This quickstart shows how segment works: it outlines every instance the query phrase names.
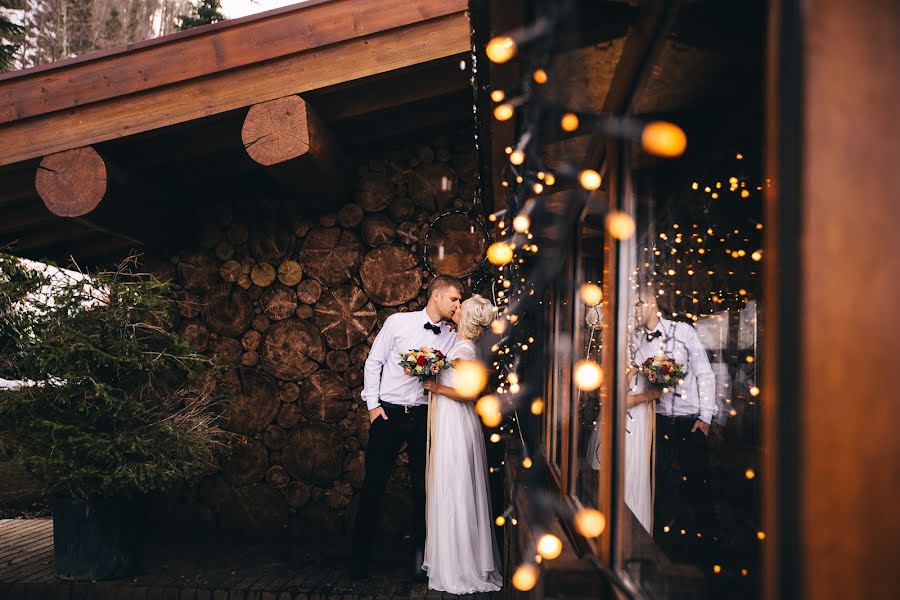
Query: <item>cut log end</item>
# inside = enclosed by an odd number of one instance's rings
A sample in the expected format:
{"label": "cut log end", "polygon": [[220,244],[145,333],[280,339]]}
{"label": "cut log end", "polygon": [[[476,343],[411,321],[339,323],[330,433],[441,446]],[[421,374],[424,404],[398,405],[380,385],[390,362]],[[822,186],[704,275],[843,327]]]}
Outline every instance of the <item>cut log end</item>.
{"label": "cut log end", "polygon": [[257,163],[268,166],[291,160],[307,153],[310,147],[310,138],[306,103],[299,96],[287,96],[255,105],[251,107],[244,121],[241,134],[244,146],[249,156]]}
{"label": "cut log end", "polygon": [[104,161],[93,148],[87,146],[45,156],[39,164],[35,178],[35,188],[47,207],[53,214],[63,217],[77,217],[91,212],[100,202],[105,194],[107,186],[107,171]]}

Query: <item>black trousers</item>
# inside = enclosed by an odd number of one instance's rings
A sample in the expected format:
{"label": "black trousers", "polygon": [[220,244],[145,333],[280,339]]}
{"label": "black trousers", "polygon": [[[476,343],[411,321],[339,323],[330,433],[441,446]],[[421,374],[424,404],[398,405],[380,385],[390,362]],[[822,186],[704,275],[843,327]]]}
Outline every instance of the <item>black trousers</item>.
{"label": "black trousers", "polygon": [[709,557],[711,543],[717,534],[713,507],[708,444],[708,437],[701,430],[691,431],[697,420],[697,416],[681,417],[671,417],[656,414],[656,483],[654,509],[654,537],[674,560],[701,565],[705,563]]}
{"label": "black trousers", "polygon": [[385,489],[403,442],[406,441],[414,495],[413,542],[416,548],[425,548],[425,470],[428,405],[413,407],[407,410],[400,406],[381,403],[388,417],[387,421],[380,417],[371,424],[365,462],[365,475],[358,506],[354,532],[353,555],[360,560],[367,561],[375,530]]}

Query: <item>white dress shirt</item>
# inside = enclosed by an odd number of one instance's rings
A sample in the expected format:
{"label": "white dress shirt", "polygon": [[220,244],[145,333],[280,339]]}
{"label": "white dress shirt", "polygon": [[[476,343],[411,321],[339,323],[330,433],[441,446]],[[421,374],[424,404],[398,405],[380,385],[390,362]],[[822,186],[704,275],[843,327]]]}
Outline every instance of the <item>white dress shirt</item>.
{"label": "white dress shirt", "polygon": [[[715,377],[704,348],[695,329],[687,323],[661,319],[659,323],[652,333],[657,331],[661,332],[661,336],[649,339],[646,333],[643,329],[633,337],[632,344],[633,359],[636,366],[640,368],[646,359],[658,355],[662,355],[684,365],[686,373],[682,384],[675,386],[658,399],[656,413],[671,416],[688,416],[699,415],[699,419],[707,423],[711,422],[717,411],[715,398],[716,388]],[[633,391],[640,387],[645,389],[648,384],[644,377],[636,377],[632,387]]]}
{"label": "white dress shirt", "polygon": [[[447,355],[457,341],[457,335],[446,322],[433,323],[424,309],[416,312],[396,313],[388,317],[370,349],[364,370],[364,387],[361,395],[369,410],[378,407],[381,401],[398,405],[411,406],[427,404],[427,396],[421,384],[417,378],[404,373],[400,363],[400,353],[427,347],[438,349]],[[441,334],[436,334],[431,330],[425,328],[425,324],[436,325],[441,328]]]}

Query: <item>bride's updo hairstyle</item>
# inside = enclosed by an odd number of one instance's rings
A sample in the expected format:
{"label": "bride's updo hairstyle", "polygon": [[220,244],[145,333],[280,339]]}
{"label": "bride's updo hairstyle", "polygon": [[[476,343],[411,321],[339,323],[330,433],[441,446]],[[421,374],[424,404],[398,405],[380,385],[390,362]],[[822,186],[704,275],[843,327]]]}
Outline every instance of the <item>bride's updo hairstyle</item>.
{"label": "bride's updo hairstyle", "polygon": [[489,326],[496,317],[497,313],[496,307],[487,299],[475,293],[463,306],[459,326],[459,335],[468,339],[475,340],[479,338],[485,328]]}

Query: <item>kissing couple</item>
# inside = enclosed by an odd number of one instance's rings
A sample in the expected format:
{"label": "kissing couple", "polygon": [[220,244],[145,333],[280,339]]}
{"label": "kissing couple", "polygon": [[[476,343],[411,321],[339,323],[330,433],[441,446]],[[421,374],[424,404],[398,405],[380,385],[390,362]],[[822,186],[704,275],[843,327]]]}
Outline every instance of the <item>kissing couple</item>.
{"label": "kissing couple", "polygon": [[[435,379],[423,382],[405,373],[397,358],[400,354],[427,347],[442,351],[449,361],[477,359],[476,342],[497,315],[497,308],[488,300],[476,294],[464,301],[464,288],[456,278],[438,274],[427,287],[427,304],[422,311],[393,314],[385,321],[372,346],[365,364],[362,397],[369,411],[370,429],[365,461],[365,475],[356,516],[350,574],[355,578],[366,578],[375,528],[384,491],[403,442],[406,442],[414,492],[412,573],[415,580],[427,578],[430,589],[457,594],[498,591],[502,582],[498,549],[491,517],[486,453],[481,422],[475,411],[473,399],[462,396],[454,387],[454,369],[442,370]],[[428,391],[434,395],[429,409]],[[429,444],[429,410],[431,422],[431,439]]]}

